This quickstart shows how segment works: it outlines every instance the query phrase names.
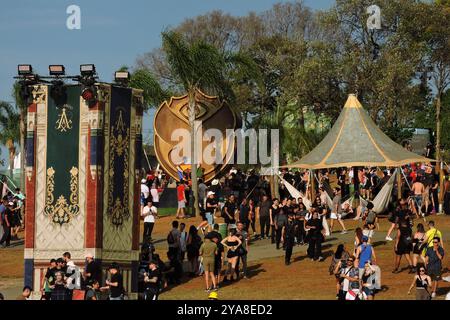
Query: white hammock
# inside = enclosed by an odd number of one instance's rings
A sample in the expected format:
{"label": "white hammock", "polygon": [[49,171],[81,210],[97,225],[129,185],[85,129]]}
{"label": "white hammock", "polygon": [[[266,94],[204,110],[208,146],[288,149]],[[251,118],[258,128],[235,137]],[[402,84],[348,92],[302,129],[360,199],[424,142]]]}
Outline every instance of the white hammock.
{"label": "white hammock", "polygon": [[288,190],[292,197],[296,199],[301,198],[302,198],[304,204],[307,210],[311,209],[312,203],[303,193],[298,190],[288,182],[285,180],[280,176],[279,177],[284,185],[285,185],[287,190]]}
{"label": "white hammock", "polygon": [[[312,203],[303,193],[298,190],[288,182],[285,180],[280,176],[279,177],[284,185],[285,185],[287,190],[288,190],[292,197],[296,198],[294,199],[302,198],[303,202],[304,203],[307,210],[308,210],[312,207]],[[324,228],[325,232],[325,236],[330,236],[330,231],[328,226],[327,221],[324,217],[322,220],[322,224]],[[328,193],[327,196],[329,198]]]}
{"label": "white hammock", "polygon": [[[378,214],[382,213],[386,210],[390,200],[397,172],[397,168],[390,178],[382,188],[378,194],[376,196],[372,202],[374,206],[373,211]],[[360,196],[360,203],[362,207],[366,207],[368,203],[368,201],[364,199]]]}

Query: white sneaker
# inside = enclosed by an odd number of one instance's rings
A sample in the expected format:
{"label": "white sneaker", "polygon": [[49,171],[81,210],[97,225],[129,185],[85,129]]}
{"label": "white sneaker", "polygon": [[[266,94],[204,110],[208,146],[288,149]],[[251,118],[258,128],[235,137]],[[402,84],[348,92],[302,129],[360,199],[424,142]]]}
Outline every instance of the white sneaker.
{"label": "white sneaker", "polygon": [[436,296],[436,293],[434,291],[431,296],[433,298],[437,297]]}
{"label": "white sneaker", "polygon": [[446,282],[450,282],[450,276],[446,276],[448,277],[442,277],[442,279]]}
{"label": "white sneaker", "polygon": [[347,234],[349,232],[346,230],[344,230],[340,233],[343,234]]}
{"label": "white sneaker", "polygon": [[393,239],[391,237],[387,236],[386,236],[385,240],[388,241],[393,241]]}

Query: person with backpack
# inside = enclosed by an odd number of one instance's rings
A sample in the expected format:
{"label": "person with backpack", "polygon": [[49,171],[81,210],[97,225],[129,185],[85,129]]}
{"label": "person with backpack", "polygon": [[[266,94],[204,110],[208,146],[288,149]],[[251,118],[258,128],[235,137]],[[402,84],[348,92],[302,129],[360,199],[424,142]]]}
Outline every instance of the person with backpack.
{"label": "person with backpack", "polygon": [[405,256],[408,262],[410,271],[408,272],[413,274],[413,264],[411,259],[410,254],[412,250],[412,230],[410,226],[404,221],[399,223],[397,230],[397,236],[395,242],[394,250],[396,255],[394,269],[391,273],[400,273],[399,268],[402,256]]}
{"label": "person with backpack", "polygon": [[180,281],[182,274],[182,265],[180,260],[181,256],[180,245],[180,238],[181,234],[179,230],[178,231],[179,224],[176,220],[172,222],[172,228],[169,232],[167,237],[168,247],[168,251],[167,255],[170,261],[170,265],[174,268],[174,280],[177,284],[181,282]]}
{"label": "person with backpack", "polygon": [[359,269],[359,279],[363,277],[362,276],[364,272],[365,266],[368,261],[370,261],[374,264],[376,264],[376,257],[375,252],[372,246],[373,245],[368,244],[368,237],[363,235],[362,240],[362,244],[357,248],[356,257],[356,262]]}

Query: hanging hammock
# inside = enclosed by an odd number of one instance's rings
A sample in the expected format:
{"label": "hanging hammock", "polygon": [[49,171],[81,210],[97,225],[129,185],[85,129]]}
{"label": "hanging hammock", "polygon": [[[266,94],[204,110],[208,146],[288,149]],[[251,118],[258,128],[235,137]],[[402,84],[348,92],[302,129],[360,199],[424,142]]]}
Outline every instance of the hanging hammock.
{"label": "hanging hammock", "polygon": [[312,204],[312,202],[307,198],[308,197],[298,190],[288,182],[285,180],[279,175],[278,175],[282,182],[286,187],[286,188],[289,192],[293,198],[298,199],[298,198],[302,198],[304,204],[307,210],[308,210],[311,208]]}
{"label": "hanging hammock", "polygon": [[[394,185],[395,179],[397,172],[398,168],[395,171],[380,191],[376,196],[372,202],[374,206],[373,211],[378,214],[382,213],[387,209],[391,196]],[[360,203],[362,207],[366,207],[368,203],[368,201],[360,196]]]}

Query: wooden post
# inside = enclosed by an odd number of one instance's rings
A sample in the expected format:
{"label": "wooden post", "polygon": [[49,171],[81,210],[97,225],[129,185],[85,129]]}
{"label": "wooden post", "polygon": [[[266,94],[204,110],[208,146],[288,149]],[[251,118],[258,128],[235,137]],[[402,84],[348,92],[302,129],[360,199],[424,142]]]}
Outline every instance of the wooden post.
{"label": "wooden post", "polygon": [[438,214],[443,214],[444,192],[444,172],[443,168],[444,164],[442,160],[440,163],[439,161],[439,194],[438,201],[439,203]]}
{"label": "wooden post", "polygon": [[315,182],[314,171],[312,168],[310,171],[310,177],[311,183],[310,181],[311,189],[311,202],[314,202],[315,196]]}
{"label": "wooden post", "polygon": [[398,200],[401,200],[402,196],[402,167],[398,167],[397,178],[397,184]]}

